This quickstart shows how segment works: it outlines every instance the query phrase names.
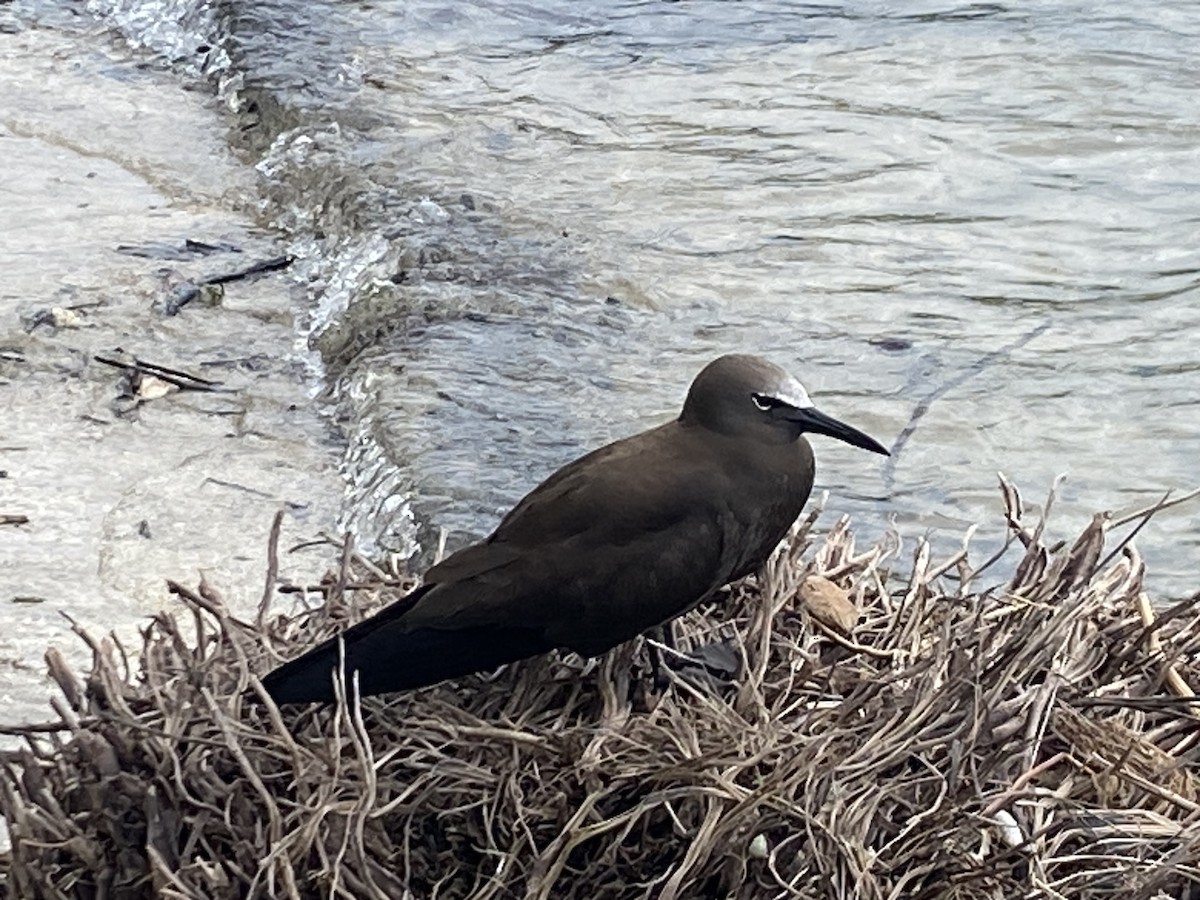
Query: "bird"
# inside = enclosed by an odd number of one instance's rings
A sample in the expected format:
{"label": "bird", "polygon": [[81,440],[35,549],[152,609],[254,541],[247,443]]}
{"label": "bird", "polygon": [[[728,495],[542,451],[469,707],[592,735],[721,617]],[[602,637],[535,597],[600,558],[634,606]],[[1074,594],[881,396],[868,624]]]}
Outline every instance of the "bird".
{"label": "bird", "polygon": [[420,586],[381,611],[267,674],[262,685],[277,704],[333,702],[333,677],[343,654],[347,686],[356,683],[361,696],[415,689],[560,649],[591,658],[689,611],[720,588],[757,571],[789,531],[812,492],[815,458],[805,434],[825,435],[881,455],[889,451],[867,434],[819,411],[800,382],[778,365],[756,355],[728,354],[711,361],[693,380],[677,419],[596,449],[560,468],[518,502],[486,539],[457,551],[425,572]]}

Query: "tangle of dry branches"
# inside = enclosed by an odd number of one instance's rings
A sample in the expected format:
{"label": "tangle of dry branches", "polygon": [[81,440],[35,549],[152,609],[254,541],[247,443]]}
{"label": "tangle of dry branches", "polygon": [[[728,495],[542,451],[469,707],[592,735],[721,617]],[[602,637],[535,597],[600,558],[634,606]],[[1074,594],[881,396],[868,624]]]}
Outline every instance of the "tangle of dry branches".
{"label": "tangle of dry branches", "polygon": [[[817,538],[811,515],[764,570],[676,623],[680,650],[718,643],[741,661],[732,680],[691,665],[675,668],[665,692],[655,693],[642,640],[618,648],[596,663],[552,655],[410,694],[358,701],[350,684],[335,707],[279,710],[266,697],[257,678],[272,666],[403,593],[395,578],[345,552],[341,570],[326,577],[319,608],[293,616],[264,609],[252,622],[236,619],[210,587],[171,586],[186,612],[155,615],[135,661],[114,639],[86,636],[95,660],[82,677],[48,653],[52,674],[62,690],[57,721],[13,728],[23,746],[0,757],[0,807],[13,843],[0,864],[9,895],[32,898],[218,897],[489,898],[845,898],[1174,897],[1200,894],[1200,780],[1194,688],[1200,683],[1200,596],[1164,609],[1145,602],[1142,561],[1131,544],[1106,558],[1107,517],[1097,516],[1075,541],[1055,545],[1026,521],[1016,489],[1003,482],[1007,522],[1019,559],[972,565],[968,546],[939,562],[924,541],[903,561],[895,538],[860,553],[845,519]],[[859,621],[848,630],[806,604],[814,583],[854,605]]]}

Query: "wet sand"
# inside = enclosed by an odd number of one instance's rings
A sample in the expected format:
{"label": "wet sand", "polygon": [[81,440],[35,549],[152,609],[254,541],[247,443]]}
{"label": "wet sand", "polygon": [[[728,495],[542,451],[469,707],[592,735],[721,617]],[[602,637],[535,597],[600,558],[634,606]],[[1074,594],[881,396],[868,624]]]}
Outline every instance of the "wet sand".
{"label": "wet sand", "polygon": [[[266,537],[275,511],[284,509],[282,548],[331,530],[342,489],[331,437],[307,395],[305,362],[294,341],[292,288],[286,273],[230,283],[220,307],[189,306],[172,318],[151,309],[170,292],[167,282],[231,271],[283,252],[278,238],[252,220],[256,173],[232,157],[222,136],[223,121],[213,97],[183,89],[177,77],[135,65],[107,38],[33,29],[0,36],[0,147],[5,163],[0,185],[0,257],[6,261],[0,301],[0,514],[28,517],[26,525],[0,525],[0,717],[9,722],[44,717],[50,690],[41,656],[51,642],[78,659],[80,647],[61,612],[98,631],[113,627],[130,636],[151,612],[177,608],[164,587],[167,577],[194,584],[201,570],[238,610],[253,606],[263,590]],[[119,348],[142,359],[222,382],[232,393],[173,393],[129,409],[118,398],[121,373],[93,360]],[[241,248],[188,260],[147,259],[116,252],[119,245],[181,244],[188,239]],[[309,549],[280,561],[300,579],[319,574],[329,553]],[[57,308],[61,326],[29,324]]]}

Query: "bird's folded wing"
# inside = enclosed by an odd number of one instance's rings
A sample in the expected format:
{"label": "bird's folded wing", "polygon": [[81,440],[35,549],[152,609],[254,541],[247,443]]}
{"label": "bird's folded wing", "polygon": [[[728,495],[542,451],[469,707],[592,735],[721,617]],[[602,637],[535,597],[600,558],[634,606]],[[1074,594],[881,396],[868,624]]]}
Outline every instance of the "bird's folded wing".
{"label": "bird's folded wing", "polygon": [[705,501],[707,486],[686,459],[652,454],[655,431],[609,446],[568,466],[527,496],[485,542],[462,550],[426,573],[431,589],[405,618],[407,627],[456,628],[519,624],[550,636],[557,646],[608,647],[686,610],[728,579],[730,562],[726,557],[722,511]]}

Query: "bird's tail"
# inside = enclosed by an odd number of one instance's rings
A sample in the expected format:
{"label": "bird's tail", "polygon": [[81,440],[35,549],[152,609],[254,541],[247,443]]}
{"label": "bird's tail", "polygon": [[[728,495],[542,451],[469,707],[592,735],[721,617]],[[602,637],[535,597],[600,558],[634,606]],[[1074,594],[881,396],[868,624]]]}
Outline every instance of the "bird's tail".
{"label": "bird's tail", "polygon": [[389,611],[367,620],[271,672],[262,682],[276,703],[333,702],[333,676],[339,665],[339,640],[344,643],[347,691],[352,691],[356,672],[361,696],[418,688],[475,672],[491,670],[502,664],[549,651],[553,647],[535,631],[514,627],[477,627],[454,629],[419,628],[405,631]]}

